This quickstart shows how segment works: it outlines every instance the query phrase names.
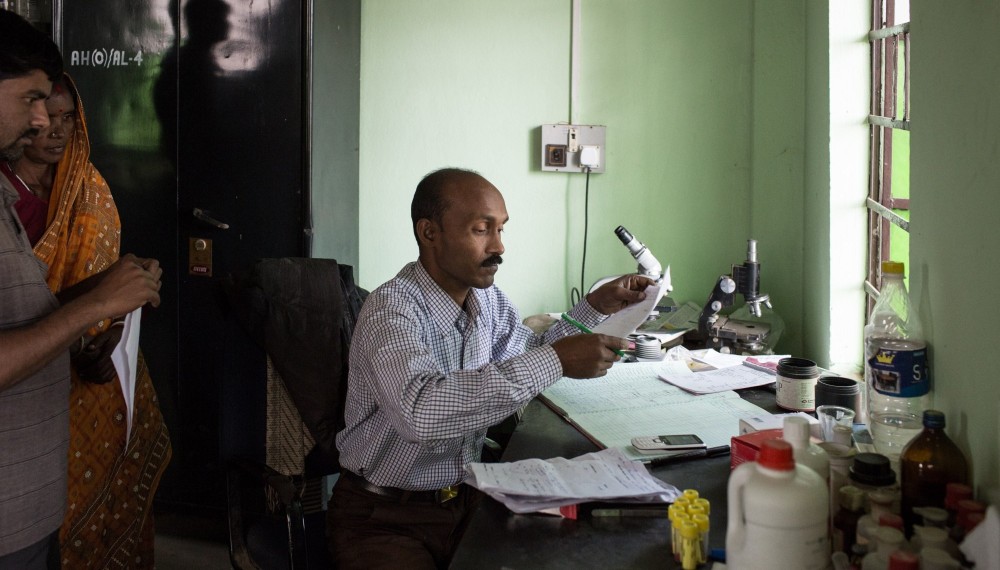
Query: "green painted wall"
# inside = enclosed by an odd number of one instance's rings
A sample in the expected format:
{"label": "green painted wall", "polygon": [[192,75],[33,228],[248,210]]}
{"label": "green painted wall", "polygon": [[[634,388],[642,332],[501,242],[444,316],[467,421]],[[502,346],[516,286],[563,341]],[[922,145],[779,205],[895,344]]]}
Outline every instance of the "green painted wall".
{"label": "green painted wall", "polygon": [[[506,261],[496,280],[526,314],[567,308],[570,288],[579,286],[585,220],[589,220],[585,282],[634,270],[634,262],[612,233],[617,225],[626,225],[672,271],[675,299],[704,302],[719,275],[745,259],[747,238],[758,238],[763,286],[795,332],[801,331],[802,187],[803,122],[802,33],[776,34],[788,26],[802,26],[803,8],[794,0],[757,6],[752,2],[664,0],[582,0],[581,46],[575,107],[570,108],[572,2],[524,0],[508,2],[441,0],[422,2],[382,0],[362,5],[359,282],[374,288],[417,255],[407,211],[414,186],[425,173],[446,165],[478,169],[504,192],[511,220],[505,231]],[[590,177],[589,208],[585,208],[585,175],[539,172],[538,125],[568,121],[607,125],[607,172]],[[755,70],[755,49],[766,52],[762,73]],[[757,12],[765,19],[765,35],[754,35]],[[780,73],[789,66],[797,77],[790,82]],[[788,344],[798,353],[798,336]],[[764,95],[755,99],[755,84]]]}
{"label": "green painted wall", "polygon": [[535,131],[540,124],[567,120],[570,3],[523,0],[504,2],[441,0],[420,1],[388,0],[362,3],[360,182],[360,241],[359,284],[370,289],[392,277],[406,263],[415,259],[418,251],[412,234],[409,206],[415,186],[426,173],[446,165],[470,168],[480,172],[503,191],[511,219],[505,230],[506,257],[497,281],[528,314],[545,308],[562,309],[566,304],[565,278],[568,210],[571,205],[569,182],[564,175],[542,174],[537,167]]}
{"label": "green painted wall", "polygon": [[805,234],[815,231],[815,221],[802,216],[805,205],[805,133],[806,91],[805,6],[798,0],[753,2],[753,81],[750,97],[754,114],[750,128],[751,179],[752,191],[749,207],[752,236],[758,240],[762,265],[762,289],[772,296],[775,311],[784,319],[785,329],[779,347],[783,352],[818,359],[822,353],[804,349],[806,333],[803,323],[803,293]]}
{"label": "green painted wall", "polygon": [[327,0],[313,3],[313,96],[311,181],[312,187],[312,257],[337,259],[339,263],[357,266],[359,226],[358,168],[360,43],[360,0]]}
{"label": "green painted wall", "polygon": [[1000,206],[996,195],[1000,182],[1000,121],[996,95],[1000,90],[1000,63],[995,56],[1000,50],[1000,6],[996,2],[964,1],[955,3],[918,2],[913,5],[911,32],[913,39],[911,92],[913,109],[911,139],[911,255],[908,269],[911,289],[929,336],[936,406],[947,414],[949,432],[970,455],[979,494],[996,502],[1000,478],[998,419],[1000,412],[1000,395],[995,370],[998,313],[992,286],[1000,281],[1000,267],[994,251],[1000,243]]}

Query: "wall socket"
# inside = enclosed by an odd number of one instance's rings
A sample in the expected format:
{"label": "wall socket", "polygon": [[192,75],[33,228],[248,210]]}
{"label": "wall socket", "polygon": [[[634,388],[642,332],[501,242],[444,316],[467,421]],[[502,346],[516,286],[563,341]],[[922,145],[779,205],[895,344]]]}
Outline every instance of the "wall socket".
{"label": "wall socket", "polygon": [[581,165],[580,159],[582,147],[588,147],[587,154],[591,157],[596,146],[597,155],[597,166],[590,168],[591,173],[601,173],[605,171],[606,157],[606,126],[597,125],[546,124],[541,126],[541,169],[545,171],[579,173],[586,172],[587,168]]}

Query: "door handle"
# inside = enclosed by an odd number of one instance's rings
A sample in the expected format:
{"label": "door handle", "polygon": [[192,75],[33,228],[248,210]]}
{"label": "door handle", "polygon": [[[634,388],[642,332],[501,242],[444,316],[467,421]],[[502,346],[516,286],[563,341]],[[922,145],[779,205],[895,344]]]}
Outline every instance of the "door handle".
{"label": "door handle", "polygon": [[208,211],[196,207],[193,210],[193,216],[197,219],[213,227],[224,230],[230,228],[229,224],[217,220],[210,216]]}

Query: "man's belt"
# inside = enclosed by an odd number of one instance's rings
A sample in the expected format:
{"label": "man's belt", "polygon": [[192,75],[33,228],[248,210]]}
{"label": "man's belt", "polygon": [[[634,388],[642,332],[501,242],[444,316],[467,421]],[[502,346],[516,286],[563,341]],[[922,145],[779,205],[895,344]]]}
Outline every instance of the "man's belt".
{"label": "man's belt", "polygon": [[434,503],[441,504],[457,497],[461,488],[460,484],[448,486],[441,489],[425,491],[412,491],[391,487],[375,485],[364,478],[346,469],[341,471],[341,477],[367,492],[401,503],[413,502]]}

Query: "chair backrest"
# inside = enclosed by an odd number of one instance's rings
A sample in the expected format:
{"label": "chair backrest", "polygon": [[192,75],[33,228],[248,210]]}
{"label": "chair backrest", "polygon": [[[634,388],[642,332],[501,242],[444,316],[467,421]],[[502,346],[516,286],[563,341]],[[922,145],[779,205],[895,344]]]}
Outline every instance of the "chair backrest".
{"label": "chair backrest", "polygon": [[247,273],[234,277],[230,285],[230,297],[236,318],[253,338],[263,347],[284,384],[290,398],[316,443],[306,459],[306,471],[322,474],[339,472],[339,457],[335,444],[335,436],[344,426],[344,408],[346,397],[349,347],[358,313],[368,292],[354,285],[352,266],[339,264],[331,259],[295,258],[260,259]]}

